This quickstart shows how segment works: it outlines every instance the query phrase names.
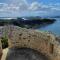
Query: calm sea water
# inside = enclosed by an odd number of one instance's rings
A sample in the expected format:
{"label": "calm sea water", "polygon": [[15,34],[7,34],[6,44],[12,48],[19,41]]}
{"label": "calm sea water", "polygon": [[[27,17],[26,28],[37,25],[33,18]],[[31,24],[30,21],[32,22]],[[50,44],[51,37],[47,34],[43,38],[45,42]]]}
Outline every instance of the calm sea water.
{"label": "calm sea water", "polygon": [[56,23],[55,21],[54,23],[44,27],[38,28],[38,30],[49,31],[50,31],[55,34],[60,36],[60,18],[54,18],[56,19]]}

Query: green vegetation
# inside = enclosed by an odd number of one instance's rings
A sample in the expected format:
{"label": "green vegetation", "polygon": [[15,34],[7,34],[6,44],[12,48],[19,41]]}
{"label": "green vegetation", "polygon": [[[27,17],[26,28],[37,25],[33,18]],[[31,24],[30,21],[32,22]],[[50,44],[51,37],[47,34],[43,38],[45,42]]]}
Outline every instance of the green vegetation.
{"label": "green vegetation", "polygon": [[[30,17],[28,18],[21,19],[23,18],[17,18],[17,19],[12,21],[13,24],[20,27],[25,28],[36,28],[44,26],[51,24],[55,22],[55,19],[49,19],[45,18],[41,19],[43,18],[31,17],[33,18]],[[25,20],[24,21],[24,19],[25,19]]]}
{"label": "green vegetation", "polygon": [[[27,17],[23,19],[23,16],[22,18],[10,19],[0,19],[0,26],[7,25],[7,24],[11,24],[24,28],[35,28],[40,27],[51,24],[55,22],[55,19],[42,18],[38,17]],[[25,19],[25,20],[24,21],[24,19]]]}
{"label": "green vegetation", "polygon": [[3,49],[8,47],[8,39],[3,37],[2,38],[1,43],[2,41],[2,47]]}

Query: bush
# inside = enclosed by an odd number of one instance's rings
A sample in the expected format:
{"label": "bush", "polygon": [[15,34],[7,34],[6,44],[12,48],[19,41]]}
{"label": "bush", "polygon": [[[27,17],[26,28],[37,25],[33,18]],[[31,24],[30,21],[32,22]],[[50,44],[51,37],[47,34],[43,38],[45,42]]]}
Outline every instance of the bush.
{"label": "bush", "polygon": [[3,49],[8,47],[8,39],[6,38],[2,38],[1,43],[2,41],[2,47]]}

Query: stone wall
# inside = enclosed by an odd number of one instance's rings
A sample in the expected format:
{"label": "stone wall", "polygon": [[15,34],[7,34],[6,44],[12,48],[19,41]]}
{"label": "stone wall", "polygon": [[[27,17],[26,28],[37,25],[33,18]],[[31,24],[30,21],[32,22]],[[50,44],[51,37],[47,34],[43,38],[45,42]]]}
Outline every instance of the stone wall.
{"label": "stone wall", "polygon": [[[32,30],[28,29],[30,30],[22,28],[21,28],[20,29],[16,29],[12,32],[10,33],[9,38],[10,39],[9,42],[9,47],[12,47],[10,48],[15,47],[19,47],[17,48],[25,47],[30,48],[41,51],[42,52],[46,54],[47,53],[48,54],[52,53],[52,48],[51,50],[52,45],[49,43],[51,42],[47,42],[51,39],[49,34],[48,36],[47,34],[45,35],[44,33]],[[44,50],[44,51],[43,52],[43,50]]]}
{"label": "stone wall", "polygon": [[3,32],[3,37],[5,33],[8,39],[9,46],[10,50],[12,48],[23,48],[21,47],[31,48],[36,50],[47,56],[52,60],[60,60],[60,44],[57,39],[56,36],[51,33],[47,32],[39,31],[36,30],[23,28],[15,26],[5,26],[3,30],[4,34]]}
{"label": "stone wall", "polygon": [[58,41],[56,41],[56,36],[52,34],[47,32],[43,32],[35,30],[28,29],[24,28],[22,28],[15,26],[10,26],[9,30],[10,28],[8,36],[9,38],[8,43],[9,41],[9,48],[19,48],[23,47],[35,49],[36,50],[47,56],[52,60],[60,60],[60,45]]}

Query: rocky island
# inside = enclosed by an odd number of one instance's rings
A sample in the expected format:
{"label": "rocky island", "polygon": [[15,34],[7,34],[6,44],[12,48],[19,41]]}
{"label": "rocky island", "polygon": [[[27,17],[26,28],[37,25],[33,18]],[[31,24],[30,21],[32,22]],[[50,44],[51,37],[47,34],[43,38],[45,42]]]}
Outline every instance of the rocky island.
{"label": "rocky island", "polygon": [[27,18],[19,17],[21,18],[11,19],[3,19],[5,20],[1,19],[0,20],[0,26],[1,26],[8,23],[8,24],[12,24],[23,28],[35,28],[45,26],[53,23],[57,20],[53,19],[44,18],[36,17],[25,17]]}

